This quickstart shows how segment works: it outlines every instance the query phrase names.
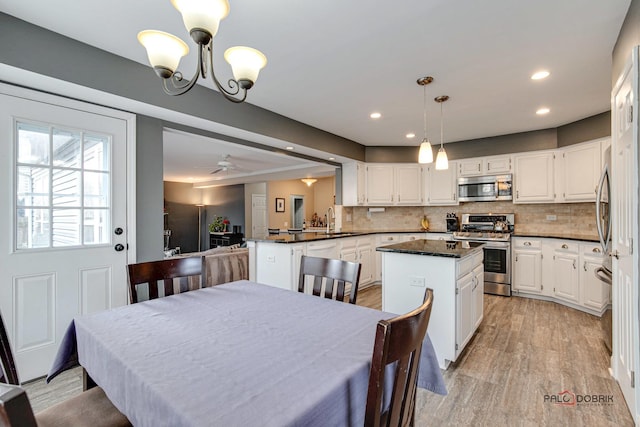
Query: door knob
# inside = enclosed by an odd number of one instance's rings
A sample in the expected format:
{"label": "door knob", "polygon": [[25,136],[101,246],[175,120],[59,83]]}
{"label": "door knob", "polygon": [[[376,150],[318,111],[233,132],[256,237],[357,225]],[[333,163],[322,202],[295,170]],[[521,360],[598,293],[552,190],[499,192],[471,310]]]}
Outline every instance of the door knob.
{"label": "door knob", "polygon": [[119,243],[117,244],[116,244],[114,248],[115,250],[115,251],[119,252],[124,250],[124,245],[123,245]]}
{"label": "door knob", "polygon": [[117,235],[121,235],[123,233],[123,229],[121,227],[117,227],[116,229],[115,227],[114,233]]}

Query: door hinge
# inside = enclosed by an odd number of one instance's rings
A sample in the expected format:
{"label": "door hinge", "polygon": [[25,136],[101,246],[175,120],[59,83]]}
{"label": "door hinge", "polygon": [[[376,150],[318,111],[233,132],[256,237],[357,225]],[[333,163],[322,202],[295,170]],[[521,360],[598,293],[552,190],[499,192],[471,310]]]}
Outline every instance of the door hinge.
{"label": "door hinge", "polygon": [[629,123],[633,123],[633,105],[630,105],[629,112]]}
{"label": "door hinge", "polygon": [[634,388],[635,388],[635,371],[631,371],[631,387]]}
{"label": "door hinge", "polygon": [[456,295],[459,294],[459,288],[457,288],[456,287],[455,292]]}
{"label": "door hinge", "polygon": [[630,238],[629,241],[630,250],[630,254],[633,254],[633,238]]}
{"label": "door hinge", "polygon": [[459,348],[459,346],[456,342],[455,348],[456,352]]}
{"label": "door hinge", "polygon": [[543,254],[540,254],[541,260],[543,259]]}
{"label": "door hinge", "polygon": [[542,284],[540,290],[541,288],[541,292],[544,288],[544,287]]}

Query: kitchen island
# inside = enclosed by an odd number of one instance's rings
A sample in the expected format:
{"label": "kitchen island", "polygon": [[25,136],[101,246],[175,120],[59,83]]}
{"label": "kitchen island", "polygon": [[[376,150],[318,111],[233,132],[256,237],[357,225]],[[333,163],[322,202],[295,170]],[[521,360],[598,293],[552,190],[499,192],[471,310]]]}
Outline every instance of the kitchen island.
{"label": "kitchen island", "polygon": [[426,288],[432,288],[434,292],[434,300],[428,329],[440,367],[444,369],[459,356],[480,324],[483,318],[484,273],[482,244],[473,242],[431,240],[421,239],[376,248],[382,255],[382,279],[383,311],[401,314],[417,308],[422,302]]}

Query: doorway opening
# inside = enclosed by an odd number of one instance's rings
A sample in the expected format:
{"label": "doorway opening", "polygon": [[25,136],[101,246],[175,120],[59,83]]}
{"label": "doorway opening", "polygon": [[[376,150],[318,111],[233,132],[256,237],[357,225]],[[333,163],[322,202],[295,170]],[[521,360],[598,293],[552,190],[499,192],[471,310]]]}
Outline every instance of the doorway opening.
{"label": "doorway opening", "polygon": [[291,211],[291,228],[302,228],[305,220],[304,213],[305,213],[304,206],[304,195],[291,195],[290,201]]}

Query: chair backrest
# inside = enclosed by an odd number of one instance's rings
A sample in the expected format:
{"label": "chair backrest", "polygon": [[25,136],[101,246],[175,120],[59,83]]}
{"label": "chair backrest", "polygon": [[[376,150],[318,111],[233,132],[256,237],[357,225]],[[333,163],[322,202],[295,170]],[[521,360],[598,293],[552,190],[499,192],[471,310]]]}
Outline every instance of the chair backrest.
{"label": "chair backrest", "polygon": [[280,233],[280,229],[278,228],[268,228],[268,234],[272,235],[276,235]]}
{"label": "chair backrest", "polygon": [[11,349],[6,329],[1,314],[0,315],[0,382],[16,385],[20,385],[15,363]]}
{"label": "chair backrest", "polygon": [[158,282],[162,283],[164,290],[164,296],[174,295],[174,279],[180,279],[178,293],[185,292],[190,290],[189,277],[202,275],[204,257],[200,256],[195,257],[173,258],[158,261],[146,262],[128,265],[128,276],[130,295],[130,303],[138,303],[138,285],[148,284],[149,299],[155,299],[159,297],[159,286]]}
{"label": "chair backrest", "polygon": [[[426,289],[423,305],[411,312],[388,320],[382,320],[378,322],[372,358],[367,399],[365,419],[365,426],[369,427],[390,426],[405,426],[414,425],[416,388],[418,371],[422,345],[427,329],[431,312],[433,299],[433,289]],[[392,392],[390,400],[383,399],[385,389]],[[387,370],[387,366],[394,363],[393,376]],[[385,388],[385,380],[392,380],[393,384]],[[389,401],[388,407],[385,401]]]}
{"label": "chair backrest", "polygon": [[14,385],[8,385],[0,383],[0,426],[17,427],[37,427],[36,420],[25,390],[18,386]]}
{"label": "chair backrest", "polygon": [[301,257],[298,289],[299,292],[305,292],[305,276],[313,276],[313,286],[312,293],[317,296],[344,301],[346,283],[350,283],[351,287],[349,299],[349,303],[355,304],[356,302],[361,267],[360,263],[336,259],[303,256]]}

